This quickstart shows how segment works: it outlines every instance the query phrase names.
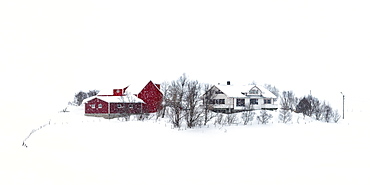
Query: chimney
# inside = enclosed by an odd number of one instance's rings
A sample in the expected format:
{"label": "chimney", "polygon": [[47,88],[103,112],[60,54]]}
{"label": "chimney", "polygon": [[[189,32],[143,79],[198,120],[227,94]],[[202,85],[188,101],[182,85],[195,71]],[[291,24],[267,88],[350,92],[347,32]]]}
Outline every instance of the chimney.
{"label": "chimney", "polygon": [[227,85],[230,85],[230,81],[227,81]]}
{"label": "chimney", "polygon": [[113,96],[123,96],[123,89],[113,89]]}

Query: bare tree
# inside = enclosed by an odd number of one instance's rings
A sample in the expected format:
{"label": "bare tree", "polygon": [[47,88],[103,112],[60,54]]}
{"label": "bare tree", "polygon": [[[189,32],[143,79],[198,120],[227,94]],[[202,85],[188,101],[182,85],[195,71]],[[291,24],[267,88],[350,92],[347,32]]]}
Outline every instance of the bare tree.
{"label": "bare tree", "polygon": [[88,98],[88,97],[87,93],[86,93],[82,91],[78,92],[76,95],[75,93],[74,103],[75,103],[79,106],[81,105],[84,99]]}
{"label": "bare tree", "polygon": [[283,91],[280,97],[280,104],[282,109],[287,109],[292,111],[296,109],[297,101],[297,99],[294,94],[293,91]]}
{"label": "bare tree", "polygon": [[287,109],[280,109],[279,120],[283,122],[283,123],[287,123],[287,122],[291,121],[292,117],[292,116],[291,112]]}
{"label": "bare tree", "polygon": [[203,114],[204,120],[203,124],[206,125],[207,123],[208,122],[216,116],[217,115],[212,112],[214,104],[212,104],[212,100],[216,97],[216,93],[211,89],[211,85],[207,84],[203,84],[203,89],[204,93],[202,97],[203,101],[203,105],[204,111],[203,109],[204,113]]}
{"label": "bare tree", "polygon": [[89,90],[87,93],[82,91],[79,92],[75,94],[74,100],[73,103],[78,105],[79,106],[81,105],[84,99],[97,95],[100,92],[97,90]]}
{"label": "bare tree", "polygon": [[333,114],[333,121],[336,123],[340,120],[341,116],[338,111],[339,110],[335,110]]}
{"label": "bare tree", "polygon": [[330,122],[330,121],[333,116],[333,111],[330,105],[329,106],[328,104],[324,106],[324,110],[323,117],[324,121],[329,122]]}
{"label": "bare tree", "polygon": [[99,92],[99,90],[89,90],[87,93],[88,98],[89,97],[96,96]]}
{"label": "bare tree", "polygon": [[268,122],[272,117],[272,115],[267,113],[267,112],[266,110],[262,110],[261,109],[260,114],[261,115],[257,116],[258,121],[262,123],[260,124],[264,124],[268,123]]}
{"label": "bare tree", "polygon": [[314,115],[316,120],[322,120],[323,112],[324,114],[324,109],[326,105],[325,100],[322,104],[321,101],[318,105],[316,101],[316,103],[313,114]]}
{"label": "bare tree", "polygon": [[215,126],[217,124],[224,126],[223,125],[227,124],[231,125],[230,124],[236,123],[238,122],[237,115],[232,113],[227,114],[221,113],[217,113],[215,117],[214,122]]}
{"label": "bare tree", "polygon": [[188,81],[186,84],[186,89],[184,98],[184,102],[186,110],[185,115],[185,119],[189,128],[195,127],[196,125],[200,123],[200,119],[202,114],[202,111],[199,105],[200,103],[200,91],[201,87],[198,81]]}
{"label": "bare tree", "polygon": [[175,127],[179,128],[181,124],[181,121],[183,117],[183,110],[185,106],[183,104],[185,92],[185,88],[188,80],[185,74],[183,74],[178,80],[174,81],[172,81],[169,87],[168,92],[168,100],[167,105],[169,108],[169,117],[174,126]]}
{"label": "bare tree", "polygon": [[249,103],[247,103],[244,108],[244,112],[242,113],[242,117],[244,124],[245,125],[249,124],[248,123],[253,121],[254,120],[255,112],[252,111],[251,108],[252,110],[252,105]]}
{"label": "bare tree", "polygon": [[217,113],[219,114],[216,114],[214,122],[215,126],[216,124],[223,125],[224,121],[224,115],[221,113]]}
{"label": "bare tree", "polygon": [[163,96],[162,109],[157,113],[163,118],[164,118],[166,113],[167,107],[168,107],[170,103],[169,90],[170,85],[169,82],[163,82],[161,85],[161,91],[163,92]]}
{"label": "bare tree", "polygon": [[318,98],[311,96],[313,95],[309,95],[308,94],[307,99],[311,106],[309,106],[309,109],[307,111],[307,115],[311,117],[312,117],[315,112],[316,109],[319,109],[320,105],[320,102]]}
{"label": "bare tree", "polygon": [[226,114],[225,120],[227,124],[231,125],[231,124],[239,122],[238,121],[236,114],[230,113],[228,114]]}
{"label": "bare tree", "polygon": [[284,123],[291,121],[292,117],[291,111],[293,110],[294,100],[295,102],[294,93],[291,91],[283,91],[280,99],[280,103],[281,107],[279,116],[279,120],[280,120]]}

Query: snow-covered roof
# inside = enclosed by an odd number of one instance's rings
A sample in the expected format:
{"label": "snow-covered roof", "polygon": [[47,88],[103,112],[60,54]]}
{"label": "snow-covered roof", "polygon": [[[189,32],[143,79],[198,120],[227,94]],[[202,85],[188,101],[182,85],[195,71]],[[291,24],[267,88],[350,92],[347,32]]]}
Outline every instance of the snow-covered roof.
{"label": "snow-covered roof", "polygon": [[126,90],[126,92],[134,94],[139,94],[142,90],[149,82],[147,81],[145,82],[140,82],[132,84],[130,84],[127,86],[125,87],[129,87]]}
{"label": "snow-covered roof", "polygon": [[[139,94],[148,83],[152,81],[142,81],[140,82],[136,82],[127,86],[129,87],[126,89],[126,92],[134,94]],[[160,92],[161,91],[156,85],[154,82],[152,82],[157,88]]]}
{"label": "snow-covered roof", "polygon": [[[121,87],[115,88],[116,89],[123,89],[127,88],[124,94],[124,96],[113,96],[114,92],[113,91],[114,89],[106,89],[100,90],[97,96],[90,97],[82,101],[83,104],[95,98],[98,98],[106,102],[113,103],[120,103],[124,102],[131,103],[146,103],[135,95],[139,94],[142,90],[150,81],[136,81],[135,83],[131,84],[122,85]],[[156,87],[160,90],[157,86]]]}
{"label": "snow-covered roof", "polygon": [[[100,95],[98,96],[103,95],[113,95],[113,89],[102,89],[102,91],[101,89],[97,95]],[[117,89],[119,89],[118,87]],[[121,89],[123,89],[122,87]]]}
{"label": "snow-covered roof", "polygon": [[[120,86],[122,87],[114,88],[117,89],[123,89],[127,87],[125,94],[139,94],[142,90],[150,81],[136,81],[135,83],[127,84]],[[103,89],[97,94],[100,95],[113,95],[113,89]],[[160,90],[159,88],[158,90]]]}
{"label": "snow-covered roof", "polygon": [[272,98],[277,98],[273,93],[264,87],[260,86],[257,87],[262,91],[262,93],[263,97]]}
{"label": "snow-covered roof", "polygon": [[133,95],[126,95],[124,96],[96,96],[90,97],[84,100],[83,103],[86,103],[91,100],[95,98],[97,98],[106,102],[111,103],[145,103],[144,101],[137,97]]}
{"label": "snow-covered roof", "polygon": [[238,98],[239,97],[245,97],[247,96],[241,93],[247,93],[248,97],[250,95],[249,92],[252,88],[257,87],[261,92],[263,97],[268,98],[276,98],[276,96],[268,90],[265,88],[260,86],[254,85],[215,85],[216,89],[217,88],[225,94],[230,97]]}
{"label": "snow-covered roof", "polygon": [[243,92],[249,92],[249,91],[251,88],[247,86],[242,86],[226,85],[215,85],[218,89],[228,96],[231,97],[244,97],[246,96],[241,93]]}
{"label": "snow-covered roof", "polygon": [[98,96],[94,96],[87,98],[83,100],[81,105],[86,103],[91,100],[97,97]]}

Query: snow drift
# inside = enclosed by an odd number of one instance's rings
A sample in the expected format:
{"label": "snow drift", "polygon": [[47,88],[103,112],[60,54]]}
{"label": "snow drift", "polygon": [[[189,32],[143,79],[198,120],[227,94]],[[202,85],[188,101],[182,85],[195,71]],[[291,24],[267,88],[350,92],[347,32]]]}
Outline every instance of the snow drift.
{"label": "snow drift", "polygon": [[359,122],[351,122],[350,118],[337,124],[319,122],[294,114],[293,120],[301,121],[285,124],[277,122],[277,112],[271,112],[274,116],[270,123],[263,125],[254,122],[250,125],[235,124],[223,126],[210,124],[206,127],[191,129],[172,129],[171,124],[164,120],[133,121],[123,122],[117,119],[108,120],[103,118],[83,117],[83,110],[79,107],[70,107],[70,112],[56,114],[47,125],[32,134],[26,142],[29,147],[17,147],[13,153],[4,156],[15,160],[4,159],[7,169],[1,170],[2,182],[9,184],[368,184],[370,180],[368,176],[370,171],[368,126]]}

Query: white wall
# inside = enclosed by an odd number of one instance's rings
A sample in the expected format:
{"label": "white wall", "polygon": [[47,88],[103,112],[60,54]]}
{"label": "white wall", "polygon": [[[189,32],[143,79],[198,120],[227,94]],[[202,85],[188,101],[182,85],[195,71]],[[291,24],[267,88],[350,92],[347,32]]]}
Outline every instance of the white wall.
{"label": "white wall", "polygon": [[224,94],[217,94],[214,99],[225,99],[225,104],[216,104],[215,103],[214,108],[233,108],[234,102],[233,98],[230,98],[228,97]]}

